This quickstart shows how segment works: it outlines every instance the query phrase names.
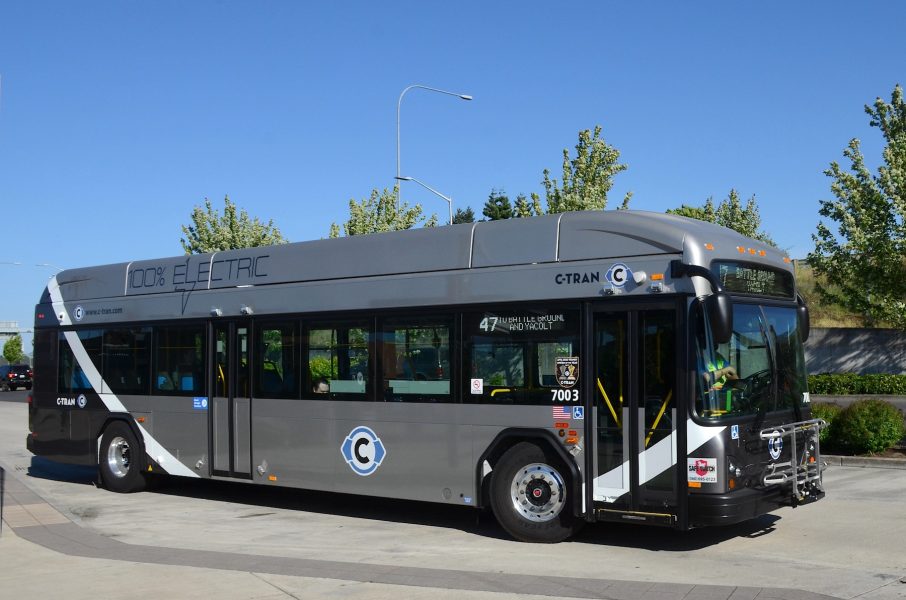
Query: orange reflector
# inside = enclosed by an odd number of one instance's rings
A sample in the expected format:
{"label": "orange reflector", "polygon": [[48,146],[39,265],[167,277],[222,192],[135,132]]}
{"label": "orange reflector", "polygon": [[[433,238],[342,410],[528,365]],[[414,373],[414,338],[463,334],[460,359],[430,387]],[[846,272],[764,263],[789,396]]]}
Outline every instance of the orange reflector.
{"label": "orange reflector", "polygon": [[791,261],[792,260],[788,257],[784,257],[783,260],[786,263],[790,263]]}
{"label": "orange reflector", "polygon": [[565,442],[568,444],[574,445],[578,443],[578,437],[568,437]]}
{"label": "orange reflector", "polygon": [[135,420],[140,423],[144,423],[146,421],[146,417],[139,417]]}
{"label": "orange reflector", "polygon": [[571,437],[576,437],[578,434],[576,430],[569,430],[568,435]]}
{"label": "orange reflector", "polygon": [[756,253],[755,249],[751,248],[748,249],[749,254],[753,255],[757,254]]}
{"label": "orange reflector", "polygon": [[759,250],[759,255],[763,257],[767,256],[766,255],[766,251],[762,250],[760,252]]}
{"label": "orange reflector", "polygon": [[555,428],[560,429],[568,429],[569,427],[569,423],[563,422],[556,422],[554,425]]}
{"label": "orange reflector", "polygon": [[663,273],[655,273],[651,275],[651,280],[654,281],[661,281],[665,278]]}
{"label": "orange reflector", "polygon": [[733,478],[729,479],[728,485],[730,490],[735,489],[736,485],[735,479],[731,479]]}
{"label": "orange reflector", "polygon": [[269,481],[277,481],[277,476],[273,475],[269,475],[268,478]]}
{"label": "orange reflector", "polygon": [[710,243],[705,243],[704,248],[710,251],[713,251],[714,249],[714,245]]}
{"label": "orange reflector", "polygon": [[743,253],[745,253],[745,248],[741,246],[737,246],[737,248],[738,252]]}
{"label": "orange reflector", "polygon": [[694,482],[690,481],[689,483],[688,481],[688,487],[691,488],[701,488],[701,482]]}

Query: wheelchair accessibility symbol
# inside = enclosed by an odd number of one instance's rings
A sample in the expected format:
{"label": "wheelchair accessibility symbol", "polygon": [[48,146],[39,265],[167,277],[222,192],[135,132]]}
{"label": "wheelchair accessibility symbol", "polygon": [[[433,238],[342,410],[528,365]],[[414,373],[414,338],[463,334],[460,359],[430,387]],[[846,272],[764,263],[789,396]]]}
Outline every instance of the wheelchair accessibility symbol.
{"label": "wheelchair accessibility symbol", "polygon": [[354,472],[361,476],[369,476],[379,467],[386,456],[386,450],[382,442],[372,430],[365,426],[360,426],[353,429],[343,442],[341,452],[347,463]]}

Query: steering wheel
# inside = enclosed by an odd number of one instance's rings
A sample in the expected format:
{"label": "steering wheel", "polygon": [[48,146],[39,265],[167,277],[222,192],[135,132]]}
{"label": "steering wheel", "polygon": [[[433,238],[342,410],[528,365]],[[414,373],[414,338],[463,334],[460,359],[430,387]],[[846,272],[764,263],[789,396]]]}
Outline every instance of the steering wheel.
{"label": "steering wheel", "polygon": [[735,403],[739,405],[742,409],[747,410],[754,407],[755,401],[755,391],[760,388],[770,381],[771,372],[768,368],[754,373],[745,378],[727,381],[724,385],[731,387],[735,392],[733,396]]}

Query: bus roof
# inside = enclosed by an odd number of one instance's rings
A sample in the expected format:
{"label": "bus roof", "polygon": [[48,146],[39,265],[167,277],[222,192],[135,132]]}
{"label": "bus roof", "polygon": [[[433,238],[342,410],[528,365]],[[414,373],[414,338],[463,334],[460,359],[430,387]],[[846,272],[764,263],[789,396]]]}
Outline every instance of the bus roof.
{"label": "bus roof", "polygon": [[765,252],[766,262],[789,270],[783,262],[784,255],[777,249],[717,225],[683,217],[654,212],[621,210],[576,212],[321,240],[65,270],[55,276],[66,301],[245,286],[495,267],[671,254],[680,256],[689,264],[702,264],[701,248],[707,242],[716,249],[710,258],[740,258],[737,248],[743,247]]}

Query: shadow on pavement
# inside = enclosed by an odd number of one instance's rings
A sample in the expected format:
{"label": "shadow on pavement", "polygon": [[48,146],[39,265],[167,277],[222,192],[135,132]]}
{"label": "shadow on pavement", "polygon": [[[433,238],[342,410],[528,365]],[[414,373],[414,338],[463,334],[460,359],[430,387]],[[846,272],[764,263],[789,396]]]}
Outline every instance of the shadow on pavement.
{"label": "shadow on pavement", "polygon": [[27,472],[28,476],[40,479],[73,483],[95,485],[97,480],[97,472],[96,468],[88,466],[63,464],[41,457],[36,456],[31,458],[31,462]]}
{"label": "shadow on pavement", "polygon": [[[352,495],[337,493],[262,486],[213,480],[200,480],[158,476],[151,479],[148,493],[190,498],[232,504],[244,504],[256,509],[275,509],[308,512],[380,521],[449,528],[484,537],[498,539],[510,539],[488,510],[477,511],[469,507]],[[589,523],[570,543],[590,544],[643,549],[653,551],[683,553],[719,544],[734,538],[755,538],[770,534],[780,517],[768,514],[737,525],[705,528],[684,532],[664,528],[617,523]],[[40,457],[33,457],[28,472],[30,476],[49,480],[94,485],[97,477],[95,468],[62,464]],[[252,515],[242,515],[234,518],[247,518],[269,514],[259,511]]]}

